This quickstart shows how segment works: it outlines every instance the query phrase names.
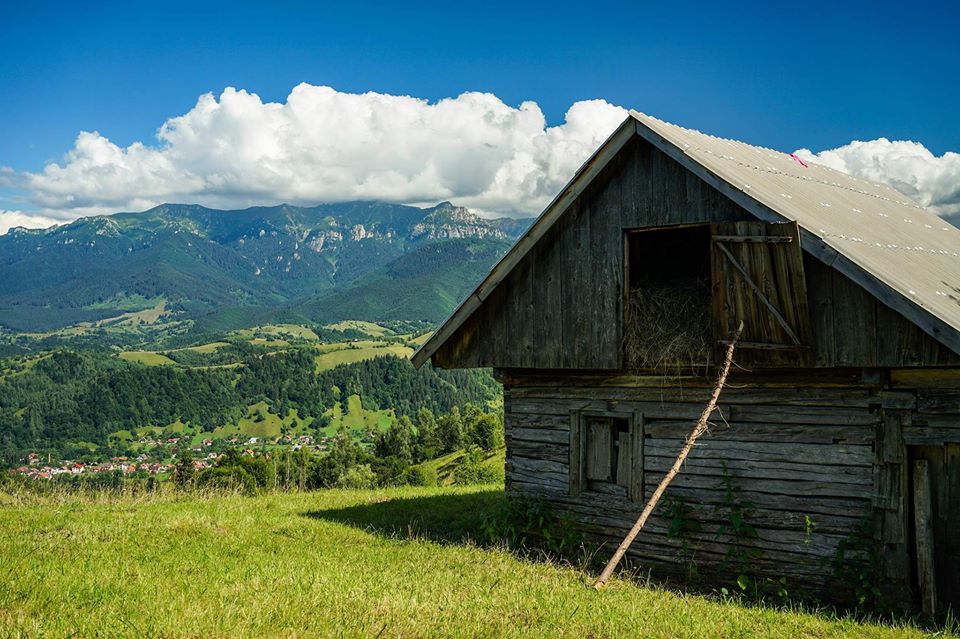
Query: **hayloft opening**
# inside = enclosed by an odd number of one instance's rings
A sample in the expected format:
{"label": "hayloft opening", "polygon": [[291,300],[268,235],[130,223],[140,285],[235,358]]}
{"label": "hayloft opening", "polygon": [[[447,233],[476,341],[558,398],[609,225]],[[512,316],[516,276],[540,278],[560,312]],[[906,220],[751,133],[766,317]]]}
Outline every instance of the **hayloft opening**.
{"label": "hayloft opening", "polygon": [[710,232],[709,224],[628,231],[625,237],[626,264],[625,283],[624,363],[628,369],[645,369],[660,370],[681,366],[702,366],[707,364],[712,350]]}

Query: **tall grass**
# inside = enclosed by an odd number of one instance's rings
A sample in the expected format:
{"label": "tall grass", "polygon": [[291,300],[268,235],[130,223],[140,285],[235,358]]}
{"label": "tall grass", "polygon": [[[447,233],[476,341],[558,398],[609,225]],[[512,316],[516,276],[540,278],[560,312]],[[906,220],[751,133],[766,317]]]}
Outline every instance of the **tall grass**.
{"label": "tall grass", "polygon": [[504,550],[483,548],[474,543],[486,514],[494,511],[503,499],[501,491],[488,487],[330,491],[244,497],[237,495],[120,492],[80,495],[55,490],[46,495],[7,494],[0,499],[0,636],[19,637],[623,637],[920,637],[923,632],[910,626],[884,626],[795,611],[751,607],[615,580],[600,594],[590,589],[587,575],[569,566],[521,560]]}

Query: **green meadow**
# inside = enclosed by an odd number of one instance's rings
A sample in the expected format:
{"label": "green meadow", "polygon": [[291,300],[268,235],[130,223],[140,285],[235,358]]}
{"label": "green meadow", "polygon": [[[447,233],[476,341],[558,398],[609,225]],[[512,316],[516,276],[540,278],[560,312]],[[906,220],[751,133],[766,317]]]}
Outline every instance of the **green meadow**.
{"label": "green meadow", "polygon": [[270,493],[258,497],[170,494],[148,496],[0,495],[0,634],[6,637],[520,637],[694,637],[842,637],[910,638],[926,636],[922,630],[907,624],[884,625],[795,610],[743,605],[737,602],[674,592],[618,578],[600,593],[590,587],[591,575],[571,566],[521,559],[506,550],[475,544],[483,523],[504,497],[501,489],[492,487]]}

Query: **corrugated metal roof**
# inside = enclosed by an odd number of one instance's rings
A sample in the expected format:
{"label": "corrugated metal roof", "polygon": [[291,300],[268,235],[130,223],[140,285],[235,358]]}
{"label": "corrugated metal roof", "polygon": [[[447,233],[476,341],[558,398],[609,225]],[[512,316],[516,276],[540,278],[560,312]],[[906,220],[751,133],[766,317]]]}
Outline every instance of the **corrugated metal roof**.
{"label": "corrugated metal roof", "polygon": [[785,153],[713,136],[665,122],[634,111],[632,116],[694,161],[745,195],[792,221],[918,306],[926,310],[955,329],[960,331],[960,230],[890,187],[854,177],[814,163],[808,163]]}
{"label": "corrugated metal roof", "polygon": [[805,162],[791,154],[717,137],[675,125],[632,110],[629,117],[587,162],[473,292],[411,358],[418,367],[458,328],[565,211],[574,199],[620,149],[629,135],[639,134],[761,219],[796,221],[802,230],[802,248],[837,268],[953,350],[960,353],[960,231],[890,187],[851,176],[814,163]]}

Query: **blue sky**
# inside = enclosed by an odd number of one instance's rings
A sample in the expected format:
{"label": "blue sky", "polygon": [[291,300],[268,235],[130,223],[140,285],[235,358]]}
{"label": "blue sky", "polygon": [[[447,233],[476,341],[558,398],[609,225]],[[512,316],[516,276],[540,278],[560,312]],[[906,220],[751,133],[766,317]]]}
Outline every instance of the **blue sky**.
{"label": "blue sky", "polygon": [[[539,104],[549,125],[562,122],[566,111],[575,101],[596,98],[720,135],[785,150],[807,147],[815,151],[883,136],[920,142],[935,154],[960,149],[960,40],[956,33],[960,12],[956,3],[719,3],[590,3],[384,3],[146,3],[4,3],[0,12],[0,164],[17,172],[36,172],[49,160],[61,161],[80,131],[97,131],[121,148],[138,141],[156,145],[155,132],[167,119],[190,111],[201,94],[233,86],[259,95],[262,100],[283,102],[296,84],[328,85],[342,92],[374,91],[436,100],[469,91],[491,92],[512,108],[529,99]],[[13,197],[10,186],[0,197],[0,208],[37,208]]]}

